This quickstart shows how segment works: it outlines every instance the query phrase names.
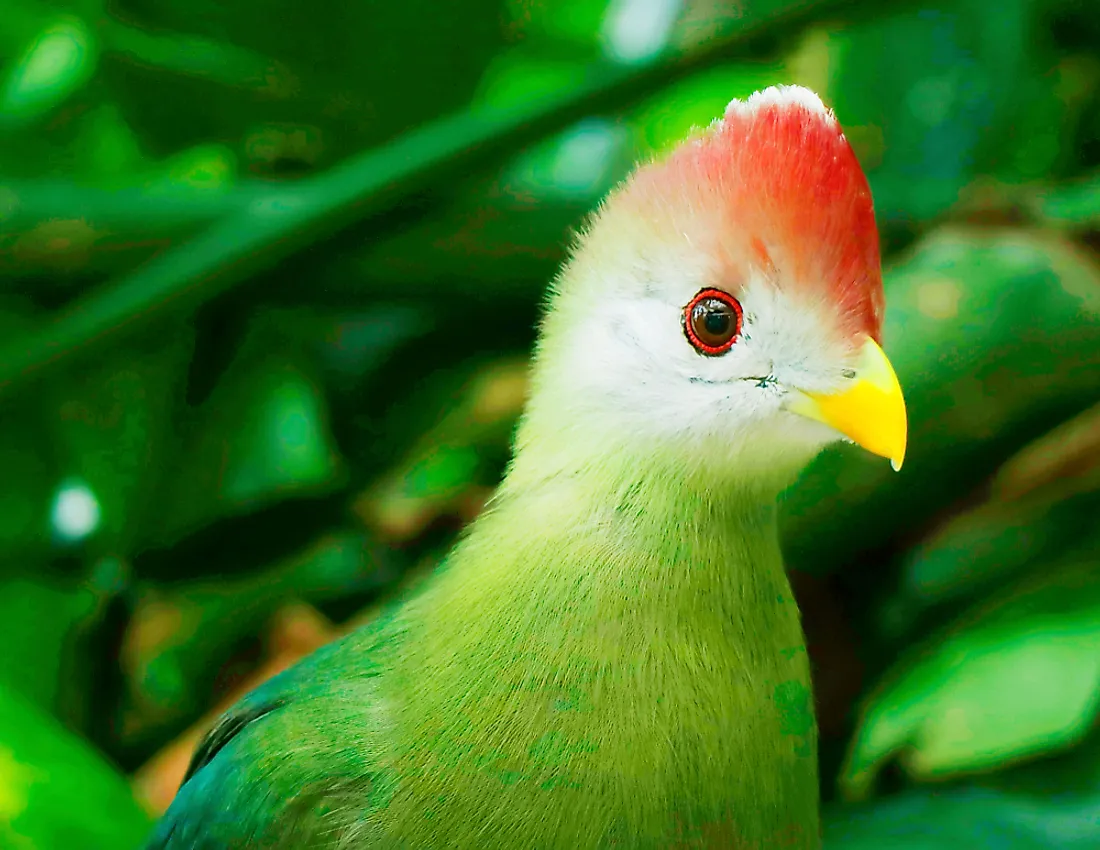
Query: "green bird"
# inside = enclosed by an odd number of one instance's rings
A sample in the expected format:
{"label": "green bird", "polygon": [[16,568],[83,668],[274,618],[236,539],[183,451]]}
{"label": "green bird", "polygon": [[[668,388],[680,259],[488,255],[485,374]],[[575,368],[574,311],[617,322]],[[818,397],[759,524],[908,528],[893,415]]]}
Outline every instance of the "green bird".
{"label": "green bird", "polygon": [[586,850],[600,848],[819,848],[819,793],[810,672],[799,615],[783,566],[777,527],[777,497],[824,446],[845,438],[900,465],[906,444],[906,413],[898,381],[878,342],[884,305],[877,232],[869,185],[836,119],[815,94],[800,87],[773,87],[730,104],[723,117],[660,160],[639,166],[596,210],[552,287],[533,362],[530,400],[517,431],[513,460],[496,495],[424,587],[368,626],[319,651],[250,694],[220,720],[196,753],[185,781],[148,845],[159,850],[246,848],[495,848]]}

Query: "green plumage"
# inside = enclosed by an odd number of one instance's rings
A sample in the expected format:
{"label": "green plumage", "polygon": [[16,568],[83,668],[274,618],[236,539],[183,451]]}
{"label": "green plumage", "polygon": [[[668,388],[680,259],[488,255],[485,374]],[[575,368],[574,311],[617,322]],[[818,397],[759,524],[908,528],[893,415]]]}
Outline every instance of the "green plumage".
{"label": "green plumage", "polygon": [[779,557],[774,506],[734,490],[722,499],[702,498],[702,482],[685,477],[674,455],[660,475],[653,457],[593,465],[585,475],[507,485],[427,589],[377,623],[327,648],[250,696],[221,724],[229,739],[192,777],[162,824],[160,846],[168,848],[429,847],[484,848],[816,847],[817,835],[816,749],[806,659],[797,612]]}

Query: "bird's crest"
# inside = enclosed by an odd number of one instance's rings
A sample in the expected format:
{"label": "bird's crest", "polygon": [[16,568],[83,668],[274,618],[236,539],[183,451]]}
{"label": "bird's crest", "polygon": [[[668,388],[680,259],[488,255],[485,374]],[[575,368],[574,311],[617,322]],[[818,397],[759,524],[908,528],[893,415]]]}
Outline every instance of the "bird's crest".
{"label": "bird's crest", "polygon": [[[835,116],[811,90],[796,86],[775,86],[729,104],[723,117],[697,136],[680,146],[664,161],[639,169],[627,192],[639,192],[638,201],[659,200],[662,207],[685,205],[694,211],[717,215],[717,225],[737,243],[737,256],[749,259],[784,286],[809,288],[838,307],[844,325],[850,332],[865,332],[878,340],[884,307],[877,231],[868,181]],[[670,192],[678,203],[668,204]]]}

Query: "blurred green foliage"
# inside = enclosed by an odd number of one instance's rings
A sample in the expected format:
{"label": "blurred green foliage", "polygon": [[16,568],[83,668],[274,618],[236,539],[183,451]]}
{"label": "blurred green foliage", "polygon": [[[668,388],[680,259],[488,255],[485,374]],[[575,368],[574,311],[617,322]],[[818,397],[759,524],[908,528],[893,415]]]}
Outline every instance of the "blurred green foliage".
{"label": "blurred green foliage", "polygon": [[911,406],[911,453],[900,476],[844,447],[821,456],[785,500],[785,540],[816,662],[829,850],[985,848],[1062,850],[1100,846],[1100,755],[1094,733],[1100,690],[1100,19],[1091,0],[940,0],[902,3],[699,0],[507,0],[473,3],[148,2],[144,0],[0,0],[0,641],[0,846],[26,850],[135,847],[174,789],[194,735],[218,705],[267,673],[364,618],[399,586],[426,574],[498,480],[525,392],[524,369],[541,295],[580,219],[636,160],[665,150],[736,97],[778,81],[810,84],[834,106],[869,174],[881,223],[889,305],[885,337]]}

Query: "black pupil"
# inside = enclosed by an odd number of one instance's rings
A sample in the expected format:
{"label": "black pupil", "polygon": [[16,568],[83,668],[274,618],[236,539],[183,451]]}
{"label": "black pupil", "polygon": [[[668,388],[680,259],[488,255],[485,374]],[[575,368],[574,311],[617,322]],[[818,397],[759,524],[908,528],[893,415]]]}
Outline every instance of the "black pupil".
{"label": "black pupil", "polygon": [[727,308],[723,307],[713,307],[709,309],[704,318],[704,326],[707,333],[714,336],[721,336],[729,331],[731,323],[731,317]]}

